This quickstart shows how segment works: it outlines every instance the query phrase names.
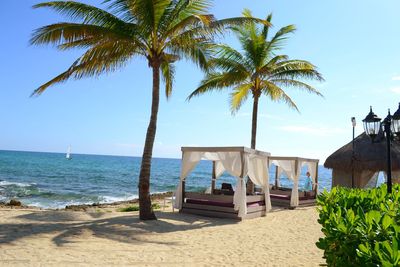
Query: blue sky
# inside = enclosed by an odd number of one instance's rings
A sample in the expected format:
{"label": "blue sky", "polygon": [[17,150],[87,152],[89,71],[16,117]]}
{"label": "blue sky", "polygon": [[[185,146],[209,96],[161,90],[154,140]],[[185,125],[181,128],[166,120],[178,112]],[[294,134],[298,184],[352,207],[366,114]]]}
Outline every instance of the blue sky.
{"label": "blue sky", "polygon": [[[331,1],[309,0],[302,1],[284,0],[258,1],[215,1],[212,11],[218,18],[238,16],[244,8],[250,8],[255,16],[264,17],[271,11],[274,15],[273,22],[275,29],[290,24],[295,24],[298,30],[288,42],[284,52],[292,58],[305,59],[317,65],[326,79],[325,83],[315,85],[325,95],[324,99],[291,89],[287,91],[299,106],[301,113],[291,110],[281,103],[273,103],[265,98],[260,100],[257,148],[278,155],[313,157],[323,160],[343,144],[350,141],[352,131],[349,117],[355,116],[358,122],[356,133],[363,132],[361,121],[368,112],[371,104],[377,114],[384,118],[389,107],[394,113],[400,100],[400,17],[398,13],[400,2],[395,0],[378,1],[366,0],[339,0]],[[72,81],[52,87],[38,98],[29,98],[33,90],[67,68],[82,51],[60,52],[50,47],[31,47],[28,43],[32,31],[40,26],[67,20],[49,10],[32,10],[31,6],[40,1],[26,0],[2,0],[0,6],[0,22],[2,26],[0,57],[1,61],[0,68],[0,149],[59,152],[65,152],[70,143],[74,153],[125,155],[141,156],[149,116],[151,96],[151,72],[145,61],[135,59],[125,68],[120,71],[97,78]],[[179,62],[177,66],[177,72],[174,92],[170,100],[161,99],[159,118],[154,155],[160,157],[180,157],[180,147],[186,145],[211,146],[249,146],[251,126],[251,101],[247,102],[235,117],[229,113],[228,92],[214,93],[197,98],[188,103],[185,99],[190,92],[195,89],[203,75],[196,67],[186,62]],[[84,3],[99,5],[100,1],[91,0]],[[225,41],[234,44],[231,35]]]}

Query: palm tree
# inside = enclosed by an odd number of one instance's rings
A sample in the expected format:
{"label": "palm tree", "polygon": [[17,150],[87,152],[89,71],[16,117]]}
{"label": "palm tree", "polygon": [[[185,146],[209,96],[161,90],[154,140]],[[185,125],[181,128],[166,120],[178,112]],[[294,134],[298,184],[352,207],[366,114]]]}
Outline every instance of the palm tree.
{"label": "palm tree", "polygon": [[256,19],[241,17],[217,20],[208,12],[211,4],[210,0],[104,0],[102,4],[107,4],[107,11],[87,4],[73,1],[54,1],[37,4],[33,8],[50,8],[70,18],[73,22],[65,22],[53,24],[39,28],[33,34],[31,41],[32,45],[52,44],[61,50],[80,48],[85,50],[84,54],[75,61],[67,70],[35,90],[32,95],[40,95],[50,86],[67,80],[71,78],[76,79],[91,76],[97,76],[101,74],[118,70],[129,62],[132,58],[143,57],[147,59],[148,65],[152,70],[153,78],[151,115],[146,136],[139,178],[139,191],[140,219],[147,220],[156,218],[151,207],[150,190],[150,181],[151,161],[155,137],[159,104],[160,74],[165,82],[165,91],[167,98],[171,95],[175,71],[174,62],[182,58],[195,62],[199,67],[204,69],[214,35],[223,32],[227,26],[239,25],[252,21],[263,21]]}
{"label": "palm tree", "polygon": [[[262,94],[266,96],[273,101],[284,101],[289,107],[298,111],[296,104],[283,89],[292,87],[305,90],[306,92],[316,94],[322,96],[314,87],[300,80],[302,79],[323,81],[322,75],[317,71],[315,66],[308,61],[300,60],[290,60],[287,55],[278,54],[279,50],[283,48],[284,42],[288,39],[288,35],[295,31],[295,25],[289,25],[280,29],[269,39],[271,24],[265,25],[261,28],[255,23],[249,23],[244,25],[232,27],[239,40],[242,50],[240,51],[226,45],[220,45],[214,57],[209,60],[209,66],[211,70],[206,75],[197,89],[189,95],[188,99],[213,90],[222,90],[228,88],[233,88],[230,97],[230,105],[232,114],[236,113],[250,94],[253,98],[252,124],[251,137],[251,148],[256,149],[257,118],[259,101]],[[244,10],[243,15],[250,18],[252,13],[248,10]],[[272,19],[272,13],[265,19],[270,23]]]}

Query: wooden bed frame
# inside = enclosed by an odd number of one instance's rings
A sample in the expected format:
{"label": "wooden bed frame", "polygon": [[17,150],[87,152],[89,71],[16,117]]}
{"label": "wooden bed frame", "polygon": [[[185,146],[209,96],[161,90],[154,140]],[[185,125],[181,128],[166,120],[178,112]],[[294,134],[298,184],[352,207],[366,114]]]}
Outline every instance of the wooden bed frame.
{"label": "wooden bed frame", "polygon": [[[271,189],[270,192],[271,204],[274,206],[286,207],[287,208],[293,209],[296,207],[291,207],[290,204],[291,193],[291,189],[283,188],[280,188],[276,189]],[[306,206],[311,206],[315,205],[316,201],[316,195],[314,191],[307,192],[301,191],[299,191],[299,207]]]}
{"label": "wooden bed frame", "polygon": [[[235,211],[233,207],[233,196],[225,195],[214,195],[201,193],[189,192],[185,192],[185,199],[183,203],[182,208],[179,212],[186,213],[195,214],[213,217],[225,218],[238,219],[238,220],[249,219],[258,217],[265,216],[266,212],[265,202],[263,204],[265,205],[254,204],[265,201],[265,199],[264,195],[255,195],[247,196],[246,199],[248,204],[246,217],[242,218],[238,217],[238,211]],[[204,203],[189,203],[191,202],[196,202],[190,200],[196,200]],[[223,205],[214,205],[217,203],[221,203]]]}

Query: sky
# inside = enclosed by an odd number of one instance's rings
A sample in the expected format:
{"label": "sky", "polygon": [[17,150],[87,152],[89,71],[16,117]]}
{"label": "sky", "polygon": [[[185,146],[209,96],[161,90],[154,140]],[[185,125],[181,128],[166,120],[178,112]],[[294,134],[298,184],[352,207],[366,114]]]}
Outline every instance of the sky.
{"label": "sky", "polygon": [[[316,65],[327,81],[313,84],[323,94],[323,98],[290,88],[286,91],[297,103],[300,113],[290,109],[283,103],[274,103],[265,97],[260,99],[257,139],[257,149],[270,152],[274,155],[318,158],[322,163],[329,155],[352,139],[352,128],[350,118],[354,116],[357,120],[356,135],[363,132],[362,119],[368,114],[370,104],[377,116],[386,117],[388,107],[395,112],[400,101],[400,15],[400,1],[394,0],[377,1],[369,0],[306,0],[302,1],[284,0],[217,0],[210,12],[218,18],[239,16],[244,8],[252,10],[254,16],[265,18],[272,11],[274,30],[289,24],[295,24],[298,30],[288,41],[283,52],[294,59],[305,59]],[[61,52],[50,46],[33,47],[28,44],[33,30],[44,25],[69,20],[52,11],[45,9],[33,10],[31,6],[41,1],[29,0],[0,0],[0,23],[3,27],[0,42],[0,150],[65,152],[70,144],[74,153],[141,156],[150,113],[151,99],[151,71],[144,60],[134,59],[124,68],[117,72],[99,77],[67,82],[50,88],[39,97],[29,97],[33,90],[68,68],[83,50]],[[186,98],[198,85],[203,76],[202,72],[189,62],[181,61],[176,66],[176,78],[172,97],[168,100],[161,94],[158,125],[153,156],[158,157],[180,158],[180,146],[250,146],[252,102],[248,101],[234,117],[230,114],[228,101],[229,89],[204,95],[187,102]],[[236,46],[234,36],[227,36],[224,42]],[[101,0],[91,0],[82,2],[100,6]]]}

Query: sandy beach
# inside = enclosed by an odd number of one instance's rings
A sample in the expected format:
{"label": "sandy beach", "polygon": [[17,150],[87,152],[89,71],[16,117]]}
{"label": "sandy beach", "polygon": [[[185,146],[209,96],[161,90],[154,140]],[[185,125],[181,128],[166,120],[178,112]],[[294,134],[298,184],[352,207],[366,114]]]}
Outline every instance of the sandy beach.
{"label": "sandy beach", "polygon": [[114,208],[94,208],[83,211],[20,209],[0,208],[0,266],[317,266],[324,263],[322,251],[316,248],[315,243],[322,235],[318,222],[315,207],[301,208],[294,210],[275,209],[265,217],[238,222],[233,220],[210,218],[173,212],[169,206],[165,211],[157,210],[158,221],[139,221],[137,212],[119,212]]}

